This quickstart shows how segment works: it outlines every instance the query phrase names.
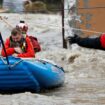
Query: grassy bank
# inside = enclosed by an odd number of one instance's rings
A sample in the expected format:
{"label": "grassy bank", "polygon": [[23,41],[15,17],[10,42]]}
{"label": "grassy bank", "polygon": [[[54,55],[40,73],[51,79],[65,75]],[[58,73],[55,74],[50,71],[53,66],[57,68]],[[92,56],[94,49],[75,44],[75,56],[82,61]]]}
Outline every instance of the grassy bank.
{"label": "grassy bank", "polygon": [[[35,13],[39,12],[44,13],[51,13],[49,12],[54,13],[60,12],[61,8],[61,1],[57,0],[59,1],[52,1],[54,0],[49,1],[45,0],[33,0],[32,3],[28,2],[24,3],[25,12],[30,12]],[[2,8],[2,6],[3,0],[0,0],[0,8]],[[11,9],[10,8],[9,12],[14,12],[12,11],[11,10]]]}
{"label": "grassy bank", "polygon": [[61,3],[57,3],[59,2],[55,3],[45,2],[40,1],[37,1],[33,2],[29,3],[31,2],[26,2],[25,1],[24,6],[26,12],[38,13],[36,12],[47,13],[51,13],[49,12],[55,13],[60,12],[61,8]]}
{"label": "grassy bank", "polygon": [[46,3],[48,11],[55,12],[53,13],[60,12],[61,8],[61,3],[53,4],[55,3]]}

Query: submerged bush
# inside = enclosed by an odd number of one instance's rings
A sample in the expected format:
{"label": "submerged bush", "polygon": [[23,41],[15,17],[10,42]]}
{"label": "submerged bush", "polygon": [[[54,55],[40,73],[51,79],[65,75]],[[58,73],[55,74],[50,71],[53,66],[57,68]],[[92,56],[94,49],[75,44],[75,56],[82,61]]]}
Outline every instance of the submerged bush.
{"label": "submerged bush", "polygon": [[40,1],[30,2],[32,1],[26,1],[24,4],[25,13],[26,12],[32,12],[37,13],[35,12],[47,13],[48,12],[46,4],[44,2]]}

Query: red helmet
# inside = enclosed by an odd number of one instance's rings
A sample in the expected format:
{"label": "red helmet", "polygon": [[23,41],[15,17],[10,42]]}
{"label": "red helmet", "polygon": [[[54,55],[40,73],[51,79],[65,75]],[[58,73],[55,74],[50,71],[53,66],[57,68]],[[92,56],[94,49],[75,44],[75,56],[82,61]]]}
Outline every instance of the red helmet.
{"label": "red helmet", "polygon": [[28,26],[24,21],[20,21],[20,23],[15,26],[18,28],[23,32],[27,32],[28,30]]}

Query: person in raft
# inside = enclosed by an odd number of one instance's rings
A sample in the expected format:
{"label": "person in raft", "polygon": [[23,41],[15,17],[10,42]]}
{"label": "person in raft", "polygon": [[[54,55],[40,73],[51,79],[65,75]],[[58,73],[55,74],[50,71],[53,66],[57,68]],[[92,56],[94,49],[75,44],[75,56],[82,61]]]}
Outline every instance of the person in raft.
{"label": "person in raft", "polygon": [[42,51],[41,50],[41,48],[40,43],[39,43],[37,38],[31,35],[29,35],[27,34],[28,30],[28,25],[24,22],[26,21],[20,20],[20,24],[19,22],[16,26],[18,29],[19,27],[24,37],[28,36],[30,39],[32,43],[35,53]]}
{"label": "person in raft", "polygon": [[[18,28],[14,28],[11,32],[11,36],[8,38],[6,40],[4,45],[5,45],[6,52],[8,56],[12,56],[10,55],[17,57],[22,57],[24,58],[27,57],[25,58],[29,57],[27,58],[31,57],[35,57],[35,54],[33,46],[28,36],[27,36],[24,38],[22,34],[20,29]],[[1,55],[5,57],[6,55],[4,51],[4,49],[2,49],[1,54]]]}
{"label": "person in raft", "polygon": [[76,34],[73,35],[75,36],[69,36],[65,39],[70,42],[68,43],[71,44],[78,44],[80,46],[88,48],[92,48],[96,49],[105,50],[105,33],[103,34],[101,34],[101,36],[95,38],[91,38],[87,37],[88,38],[82,38],[80,37]]}
{"label": "person in raft", "polygon": [[28,25],[24,22],[26,21],[20,20],[20,24],[19,22],[16,26],[16,28],[20,28],[21,31],[24,36],[25,37],[26,37],[28,30]]}

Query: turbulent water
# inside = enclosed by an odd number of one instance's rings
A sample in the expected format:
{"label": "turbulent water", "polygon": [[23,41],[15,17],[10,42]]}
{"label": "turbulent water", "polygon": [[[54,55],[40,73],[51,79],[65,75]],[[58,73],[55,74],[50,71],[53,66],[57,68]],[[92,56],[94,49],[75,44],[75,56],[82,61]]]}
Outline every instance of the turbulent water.
{"label": "turbulent water", "polygon": [[11,27],[9,25],[13,26],[13,27],[18,23],[20,19],[22,19],[26,20],[26,21],[29,26],[29,33],[36,36],[38,39],[40,43],[42,48],[42,52],[36,54],[36,58],[45,58],[53,61],[64,68],[65,72],[65,82],[63,86],[61,87],[50,90],[47,90],[41,93],[37,94],[28,92],[16,94],[11,94],[9,95],[5,94],[1,94],[0,97],[0,105],[105,105],[105,56],[105,52],[97,50],[82,48],[76,45],[72,45],[69,49],[63,49],[62,46],[61,22],[61,16],[59,15],[51,15],[33,14],[35,15],[29,14],[0,14],[7,22],[5,22],[2,20],[0,20],[0,29],[4,40],[10,35],[10,31]]}

